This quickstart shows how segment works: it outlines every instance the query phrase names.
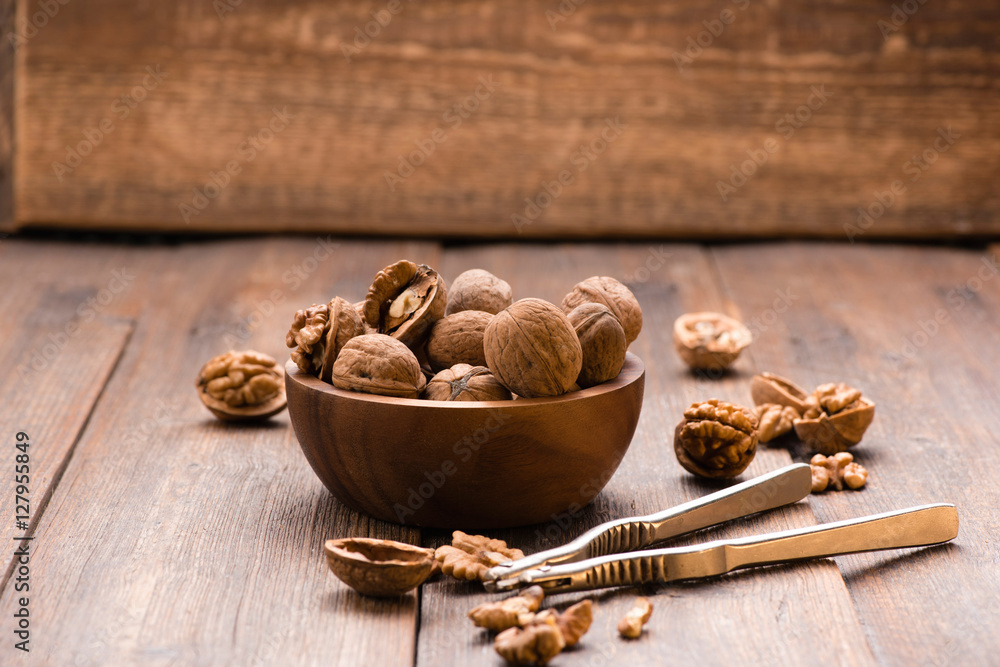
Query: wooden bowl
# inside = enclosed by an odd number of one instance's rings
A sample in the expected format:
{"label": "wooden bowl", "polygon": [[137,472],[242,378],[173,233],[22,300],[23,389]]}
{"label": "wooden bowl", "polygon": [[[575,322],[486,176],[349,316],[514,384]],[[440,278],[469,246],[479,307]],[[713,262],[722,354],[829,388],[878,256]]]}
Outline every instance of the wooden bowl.
{"label": "wooden bowl", "polygon": [[286,366],[286,389],[289,414],[301,448],[317,476],[336,497],[354,509],[390,522],[441,528],[493,528],[568,520],[593,499],[610,479],[628,449],[639,418],[644,388],[644,367],[640,359],[629,352],[619,377],[600,385],[558,397],[481,402],[446,402],[386,397],[341,390],[299,370],[291,361]]}

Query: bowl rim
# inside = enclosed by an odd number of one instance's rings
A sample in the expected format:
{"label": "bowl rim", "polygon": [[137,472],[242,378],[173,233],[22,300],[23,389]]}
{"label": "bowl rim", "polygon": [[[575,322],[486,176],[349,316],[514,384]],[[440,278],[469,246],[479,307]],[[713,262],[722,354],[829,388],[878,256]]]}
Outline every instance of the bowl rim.
{"label": "bowl rim", "polygon": [[341,399],[378,404],[419,407],[427,409],[441,409],[462,410],[492,408],[522,409],[542,405],[551,405],[586,399],[613,392],[628,386],[645,376],[645,367],[641,358],[631,352],[626,352],[626,359],[621,371],[616,378],[592,387],[554,397],[522,398],[515,400],[481,401],[437,401],[386,396],[343,390],[325,382],[318,378],[301,370],[290,358],[285,365],[285,374],[286,382],[295,382],[310,390],[333,395]]}

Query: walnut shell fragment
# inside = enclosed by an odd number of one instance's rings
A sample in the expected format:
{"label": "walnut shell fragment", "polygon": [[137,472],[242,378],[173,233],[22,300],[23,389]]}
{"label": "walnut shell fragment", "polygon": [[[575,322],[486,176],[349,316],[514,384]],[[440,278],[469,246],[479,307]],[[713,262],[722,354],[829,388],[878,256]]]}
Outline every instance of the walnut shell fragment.
{"label": "walnut shell fragment", "polygon": [[583,354],[579,339],[565,314],[552,304],[540,299],[531,298],[520,300],[495,316],[485,331],[484,344],[487,364],[494,375],[503,385],[519,396],[527,398],[560,395],[567,392],[574,385],[582,367]]}
{"label": "walnut shell fragment", "polygon": [[755,405],[772,404],[793,408],[799,416],[807,410],[807,402],[809,397],[803,389],[789,380],[771,373],[766,372],[754,376],[751,381],[751,395]]}
{"label": "walnut shell fragment", "polygon": [[652,605],[649,599],[644,597],[639,597],[634,601],[633,606],[619,622],[617,628],[618,632],[623,638],[632,639],[638,638],[641,634],[644,626],[650,618],[653,610]]}
{"label": "walnut shell fragment", "polygon": [[468,615],[476,626],[497,632],[513,627],[522,627],[533,620],[544,598],[544,593],[542,587],[536,585],[528,588],[517,595],[500,601],[481,604],[470,611]]}
{"label": "walnut shell fragment", "polygon": [[757,419],[753,412],[744,407],[715,399],[711,399],[705,402],[692,404],[684,413],[684,420],[676,426],[674,442],[675,453],[680,464],[691,473],[706,478],[732,478],[743,472],[754,458],[758,444]]}
{"label": "walnut shell fragment", "polygon": [[437,374],[428,382],[422,397],[429,400],[450,401],[485,401],[508,400],[512,398],[510,392],[495,379],[486,367],[482,366],[473,367],[467,364],[458,364]]}
{"label": "walnut shell fragment", "polygon": [[862,488],[866,483],[868,475],[868,470],[854,461],[853,455],[847,452],[841,452],[828,457],[821,454],[814,455],[810,461],[812,476],[812,493],[824,492],[831,485],[838,491],[842,490],[845,485],[849,488],[855,490]]}
{"label": "walnut shell fragment", "polygon": [[707,312],[697,312],[682,315],[674,321],[673,338],[676,351],[683,361],[691,368],[697,370],[722,370],[728,368],[738,358],[740,354],[754,339],[750,330],[740,322],[721,313]]}
{"label": "walnut shell fragment", "polygon": [[626,336],[626,344],[630,345],[638,336],[642,328],[642,312],[638,302],[633,293],[624,284],[611,277],[594,276],[578,283],[564,298],[561,305],[564,312],[568,313],[583,303],[599,303],[605,305],[620,320]]}
{"label": "walnut shell fragment", "polygon": [[401,260],[380,271],[376,276],[370,288],[364,304],[364,320],[379,333],[390,335],[411,348],[415,348],[422,344],[433,323],[444,315],[447,299],[444,280],[430,267],[407,260]]}
{"label": "walnut shell fragment", "polygon": [[495,316],[484,311],[466,310],[446,316],[433,324],[426,342],[426,357],[435,373],[458,364],[469,364],[473,366],[487,366],[483,341],[486,328]]}
{"label": "walnut shell fragment", "polygon": [[523,558],[524,554],[520,549],[508,548],[505,541],[477,535],[469,535],[461,531],[454,531],[452,545],[445,545],[437,548],[435,558],[441,565],[441,570],[444,574],[460,580],[476,580],[485,581],[485,575],[488,570],[499,564]]}
{"label": "walnut shell fragment", "polygon": [[217,418],[224,421],[257,420],[267,419],[284,409],[287,404],[283,379],[284,372],[271,356],[251,350],[241,351],[231,351],[213,358],[203,366],[199,373],[196,383],[201,401]]}
{"label": "walnut shell fragment", "polygon": [[583,357],[581,370],[576,382],[582,389],[597,385],[617,377],[624,365],[628,345],[620,322],[606,306],[596,303],[584,303],[572,310],[568,315],[569,322],[574,327],[581,345]]}
{"label": "walnut shell fragment", "polygon": [[492,314],[497,314],[512,304],[512,290],[508,283],[489,272],[482,269],[472,269],[464,272],[454,279],[448,291],[448,298],[445,312],[445,316],[464,311],[481,311]]}
{"label": "walnut shell fragment", "polygon": [[761,404],[756,407],[759,425],[758,429],[759,435],[759,441],[764,443],[769,442],[791,431],[795,420],[799,418],[799,414],[793,408],[776,404]]}
{"label": "walnut shell fragment", "polygon": [[426,381],[415,355],[401,342],[384,334],[367,334],[352,338],[345,344],[333,366],[331,380],[334,386],[345,390],[407,398],[417,398],[425,386]]}
{"label": "walnut shell fragment", "polygon": [[844,451],[860,442],[865,432],[874,419],[875,404],[866,398],[861,397],[834,414],[828,414],[824,411],[820,411],[819,416],[813,418],[799,419],[794,422],[795,431],[799,438],[814,450],[828,456]]}
{"label": "walnut shell fragment", "polygon": [[394,541],[365,538],[345,538],[325,541],[324,549],[328,564],[335,575],[356,591],[364,595],[378,597],[391,597],[401,595],[417,587],[429,577],[434,567],[434,550]]}

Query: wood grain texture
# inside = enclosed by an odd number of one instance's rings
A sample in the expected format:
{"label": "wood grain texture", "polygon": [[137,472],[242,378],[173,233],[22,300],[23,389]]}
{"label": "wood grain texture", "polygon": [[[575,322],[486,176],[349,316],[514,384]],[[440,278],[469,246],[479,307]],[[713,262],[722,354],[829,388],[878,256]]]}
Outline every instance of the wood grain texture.
{"label": "wood grain texture", "polygon": [[[416,594],[389,602],[360,599],[330,574],[323,560],[322,542],[330,537],[364,535],[419,542],[418,533],[361,517],[335,502],[306,465],[284,414],[261,428],[218,423],[199,402],[192,383],[202,362],[230,346],[230,337],[246,334],[241,344],[283,357],[285,332],[295,307],[341,294],[355,299],[365,291],[375,269],[404,256],[436,264],[438,255],[432,246],[398,243],[369,247],[345,243],[331,247],[310,240],[269,240],[151,248],[148,258],[169,257],[169,263],[143,291],[143,309],[125,353],[99,401],[35,535],[34,548],[41,556],[33,562],[32,652],[29,659],[11,655],[7,664],[86,665],[260,665],[297,663],[357,665],[357,656],[378,656],[378,664],[411,664],[418,611]],[[0,599],[2,609],[13,609],[15,592],[8,585]],[[293,280],[298,270],[306,272],[300,283]]]}
{"label": "wood grain texture", "polygon": [[[682,471],[672,452],[672,434],[685,406],[712,396],[745,404],[749,401],[748,382],[755,364],[751,354],[737,362],[735,371],[717,379],[690,374],[676,355],[672,345],[672,321],[683,312],[712,308],[738,314],[720,290],[717,272],[710,255],[698,247],[674,245],[597,245],[591,246],[507,246],[477,247],[447,251],[440,272],[448,279],[473,266],[488,269],[511,283],[515,298],[538,296],[558,303],[576,282],[594,274],[620,276],[630,285],[643,308],[645,328],[631,349],[648,367],[643,413],[631,447],[614,477],[592,505],[574,515],[553,516],[550,522],[527,528],[489,533],[529,553],[560,545],[605,520],[654,512],[720,489],[724,484],[699,481]],[[676,662],[714,665],[751,664],[821,664],[833,654],[841,664],[874,665],[844,583],[831,560],[737,574],[714,581],[666,586],[641,591],[652,598],[655,609],[645,637],[629,644],[618,639],[615,626],[639,590],[604,591],[595,595],[595,624],[578,649],[558,659],[566,664],[662,664],[666,653]],[[502,664],[487,633],[473,628],[465,615],[474,605],[496,598],[473,585],[446,581],[424,585],[417,664]],[[813,525],[815,521],[808,503],[796,505],[677,540],[686,543]],[[741,480],[791,463],[787,452],[763,447]],[[424,546],[435,546],[448,540],[448,535],[424,530]],[[551,598],[559,609],[586,596],[579,593]],[[822,655],[815,650],[816,636],[824,636]]]}
{"label": "wood grain texture", "polygon": [[14,43],[7,37],[15,31],[17,0],[0,0],[0,34],[3,38],[0,48],[0,232],[8,232],[15,227],[15,216],[13,192],[14,160],[15,88],[15,52]]}
{"label": "wood grain texture", "polygon": [[736,247],[715,251],[728,292],[748,313],[767,309],[769,295],[756,288],[767,278],[780,275],[797,299],[753,345],[759,367],[788,377],[808,388],[825,381],[844,381],[860,388],[877,403],[875,420],[854,454],[870,471],[869,483],[863,492],[825,493],[810,500],[820,520],[830,521],[932,502],[949,502],[958,505],[961,532],[953,544],[928,549],[849,556],[837,559],[859,613],[865,634],[880,665],[988,664],[995,661],[1000,645],[995,630],[1000,622],[1000,577],[994,565],[1000,554],[995,538],[998,527],[994,471],[1000,461],[995,443],[1000,413],[994,370],[1000,363],[1000,287],[995,251],[922,248],[851,248],[820,245],[758,246],[752,254]]}
{"label": "wood grain texture", "polygon": [[[245,1],[221,16],[205,2],[153,3],[111,0],[97,13],[82,3],[68,3],[27,46],[19,111],[25,122],[16,186],[18,226],[53,224],[84,227],[216,231],[335,230],[340,232],[471,237],[768,237],[784,235],[872,238],[1000,234],[993,175],[1000,169],[1000,120],[991,110],[1000,81],[1000,54],[995,36],[1000,10],[969,0],[951,2],[947,12],[927,4],[884,38],[878,22],[893,19],[889,3],[673,2],[591,0],[550,26],[557,3],[453,0],[401,4],[401,10],[349,63],[342,50],[385,4]],[[717,186],[771,140],[776,151],[723,201]],[[114,126],[70,173],[56,174],[53,166],[106,120]],[[437,146],[415,171],[389,189],[385,176],[419,144]],[[187,221],[182,213],[231,161],[240,170]],[[295,118],[257,150],[243,144],[284,108]],[[133,109],[119,100],[142,86],[149,66],[165,76]],[[674,56],[687,50],[690,39],[712,42],[679,68]],[[546,205],[532,222],[516,225],[511,215],[528,216],[526,197]],[[940,130],[951,127],[956,136],[945,152],[934,153]],[[618,135],[605,124],[616,117],[624,127]],[[858,206],[873,212],[859,227]],[[897,179],[906,192],[885,194]],[[457,116],[453,108],[467,101],[469,111]],[[927,150],[927,163],[909,163]],[[614,138],[604,150],[600,133]],[[546,187],[559,195],[548,205]],[[558,186],[561,171],[573,182]],[[578,152],[594,141],[594,154]]]}

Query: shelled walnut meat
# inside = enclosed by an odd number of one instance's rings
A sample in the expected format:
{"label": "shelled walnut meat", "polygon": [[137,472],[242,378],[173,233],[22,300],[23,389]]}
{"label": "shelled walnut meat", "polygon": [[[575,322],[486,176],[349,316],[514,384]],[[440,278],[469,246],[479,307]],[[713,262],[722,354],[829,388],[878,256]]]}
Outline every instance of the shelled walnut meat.
{"label": "shelled walnut meat", "polygon": [[854,461],[853,455],[847,452],[840,452],[828,457],[821,454],[814,455],[810,461],[812,476],[812,493],[824,492],[831,485],[838,491],[842,490],[845,485],[849,488],[855,490],[862,488],[867,483],[868,471],[862,466]]}
{"label": "shelled walnut meat", "polygon": [[799,414],[792,407],[770,403],[766,403],[756,406],[757,415],[759,423],[759,441],[765,443],[769,442],[791,431],[795,420],[799,418]]}
{"label": "shelled walnut meat", "polygon": [[635,639],[641,636],[644,625],[649,621],[653,610],[652,604],[648,598],[644,597],[639,597],[634,601],[633,606],[619,622],[617,628],[620,635],[624,638],[631,639]]}
{"label": "shelled walnut meat", "polygon": [[385,268],[377,274],[367,294],[364,307],[364,320],[379,333],[390,335],[413,349],[421,345],[434,322],[444,316],[447,300],[447,294],[444,280],[430,267],[407,260],[402,260]]}
{"label": "shelled walnut meat", "polygon": [[696,370],[722,370],[728,368],[752,341],[752,335],[749,329],[740,322],[721,313],[707,312],[696,312],[680,316],[674,323],[673,336],[675,348],[678,354],[689,367]]}
{"label": "shelled walnut meat", "polygon": [[743,472],[754,458],[758,444],[757,419],[752,410],[714,398],[704,402],[692,404],[684,413],[684,419],[675,429],[674,445],[675,453],[680,464],[691,473],[705,478],[732,478]]}
{"label": "shelled walnut meat", "polygon": [[452,544],[439,547],[435,553],[435,558],[440,564],[442,573],[460,580],[474,580],[485,581],[486,571],[502,563],[516,560],[525,557],[520,549],[509,548],[503,540],[492,539],[482,535],[469,535],[461,531],[454,531]]}
{"label": "shelled walnut meat", "polygon": [[438,373],[428,382],[422,397],[429,400],[444,401],[485,401],[508,400],[512,398],[510,392],[495,379],[486,367],[480,366],[474,367],[467,364],[459,364]]}
{"label": "shelled walnut meat", "polygon": [[487,327],[495,316],[484,311],[466,310],[446,316],[433,324],[426,345],[426,355],[432,369],[436,372],[452,367],[456,364],[463,363],[475,366],[485,366],[484,334]]}
{"label": "shelled walnut meat", "polygon": [[329,321],[329,306],[325,304],[316,304],[305,309],[300,309],[295,313],[292,324],[286,335],[286,347],[293,348],[290,357],[302,371],[319,377],[324,359],[325,334]]}
{"label": "shelled walnut meat", "polygon": [[495,316],[485,331],[484,342],[487,365],[498,380],[513,393],[525,398],[560,395],[566,393],[576,382],[582,367],[583,356],[581,345],[576,333],[565,314],[552,304],[541,299],[530,298],[519,300]]}
{"label": "shelled walnut meat", "polygon": [[545,664],[565,648],[575,646],[589,629],[593,619],[592,602],[588,599],[571,606],[561,613],[553,609],[547,609],[531,616],[527,622],[504,630],[495,638],[494,647],[497,653],[510,663],[519,665],[530,664]]}
{"label": "shelled walnut meat", "polygon": [[564,298],[561,305],[563,310],[567,314],[583,303],[599,303],[606,306],[618,319],[622,326],[626,336],[626,344],[630,345],[638,336],[642,328],[642,314],[640,306],[633,293],[623,284],[614,278],[605,276],[594,276],[578,283]]}
{"label": "shelled walnut meat", "polygon": [[463,311],[482,311],[492,314],[496,314],[513,304],[511,287],[508,283],[489,272],[482,269],[471,269],[460,274],[452,283],[449,289],[445,315],[450,315]]}
{"label": "shelled walnut meat", "polygon": [[196,384],[202,403],[220,420],[231,421],[265,419],[278,413],[286,407],[283,372],[271,356],[251,350],[241,351],[231,351],[213,358],[201,368]]}
{"label": "shelled walnut meat", "polygon": [[627,346],[624,330],[618,320],[606,306],[596,303],[583,303],[568,314],[569,321],[576,332],[581,345],[583,356],[581,372],[577,379],[577,383],[582,389],[597,385],[617,377],[625,362]]}
{"label": "shelled walnut meat", "polygon": [[334,386],[345,390],[406,398],[417,398],[424,388],[426,381],[416,357],[411,350],[398,340],[383,334],[367,334],[350,339],[340,353],[333,367],[331,380]]}

